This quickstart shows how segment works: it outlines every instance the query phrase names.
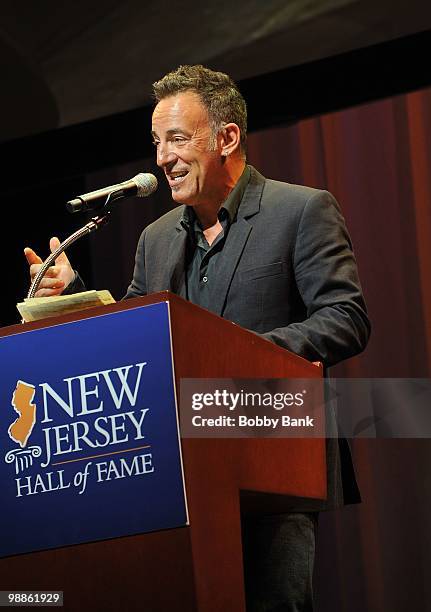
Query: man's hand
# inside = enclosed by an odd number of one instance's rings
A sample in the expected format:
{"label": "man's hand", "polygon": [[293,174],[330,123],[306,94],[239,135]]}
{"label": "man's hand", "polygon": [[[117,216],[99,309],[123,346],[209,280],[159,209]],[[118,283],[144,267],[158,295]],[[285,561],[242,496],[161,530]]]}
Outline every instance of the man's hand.
{"label": "man's hand", "polygon": [[[63,253],[55,260],[55,266],[50,267],[41,281],[39,288],[34,297],[44,297],[60,295],[69,284],[74,280],[75,274],[73,269],[65,253]],[[32,249],[27,247],[24,251],[25,256],[30,267],[31,282],[39,271],[43,262],[42,260]],[[50,238],[50,247],[51,253],[55,251],[61,243],[57,237]]]}

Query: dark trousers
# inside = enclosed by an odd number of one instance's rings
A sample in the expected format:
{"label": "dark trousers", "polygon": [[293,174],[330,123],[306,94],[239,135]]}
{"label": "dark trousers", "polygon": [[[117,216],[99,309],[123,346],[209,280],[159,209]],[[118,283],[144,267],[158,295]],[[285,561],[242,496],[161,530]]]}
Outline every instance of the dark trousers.
{"label": "dark trousers", "polygon": [[293,513],[267,516],[255,518],[244,518],[242,522],[245,583],[247,612],[311,612],[313,608],[312,580],[315,552],[318,512],[310,513]]}

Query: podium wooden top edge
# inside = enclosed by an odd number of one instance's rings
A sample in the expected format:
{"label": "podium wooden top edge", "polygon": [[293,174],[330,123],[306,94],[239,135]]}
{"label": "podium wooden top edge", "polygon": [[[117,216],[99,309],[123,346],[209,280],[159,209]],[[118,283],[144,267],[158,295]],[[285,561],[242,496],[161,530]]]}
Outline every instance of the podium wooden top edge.
{"label": "podium wooden top edge", "polygon": [[190,302],[167,290],[120,301],[115,303],[88,308],[64,315],[51,317],[32,322],[16,324],[0,328],[0,338],[24,333],[36,330],[90,318],[163,302],[167,302],[176,307],[185,308],[207,318],[209,322],[216,321],[235,329],[236,333],[242,334],[249,337],[252,342],[265,343],[266,351],[271,351],[276,355],[284,355],[289,354],[294,361],[298,360],[298,364],[311,366],[316,369],[317,376],[321,376],[323,371],[323,364],[311,362],[293,353],[287,349],[281,347],[257,334],[238,325],[233,322],[223,318],[208,310]]}
{"label": "podium wooden top edge", "polygon": [[0,337],[13,335],[66,323],[74,322],[80,320],[93,317],[112,313],[154,303],[166,301],[171,301],[175,298],[182,299],[168,291],[164,291],[157,293],[118,301],[114,303],[87,308],[63,315],[44,318],[37,321],[15,324],[0,328]]}

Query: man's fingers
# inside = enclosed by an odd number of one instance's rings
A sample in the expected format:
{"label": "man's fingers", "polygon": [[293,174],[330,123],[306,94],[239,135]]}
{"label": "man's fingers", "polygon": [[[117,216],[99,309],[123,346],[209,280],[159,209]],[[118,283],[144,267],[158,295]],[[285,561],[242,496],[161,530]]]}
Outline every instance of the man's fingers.
{"label": "man's fingers", "polygon": [[24,249],[24,253],[28,263],[30,266],[34,264],[40,264],[42,263],[42,259],[33,251],[33,249],[27,247]]}
{"label": "man's fingers", "polygon": [[38,273],[41,267],[41,264],[36,264],[38,263],[30,265],[30,276],[32,280]]}
{"label": "man's fingers", "polygon": [[[24,249],[24,253],[29,265],[36,264],[42,264],[43,260],[37,255],[33,249],[27,247]],[[60,242],[57,236],[50,239],[50,250],[52,254],[60,245]],[[67,257],[64,254],[65,260],[61,261],[63,254],[58,258],[59,263],[68,263]]]}
{"label": "man's fingers", "polygon": [[[65,288],[73,279],[75,274],[66,255],[63,252],[56,260],[56,264],[48,268],[40,282],[36,293],[36,297],[47,297],[59,295],[63,292]],[[43,264],[42,259],[31,248],[27,247],[23,250],[30,268],[30,275],[32,283],[40,271]],[[50,239],[50,246],[51,254],[55,252],[61,244],[57,236]]]}
{"label": "man's fingers", "polygon": [[40,289],[36,292],[35,297],[51,297],[56,295],[60,295],[62,291],[62,288],[57,288],[53,289],[43,288],[45,289]]}
{"label": "man's fingers", "polygon": [[51,253],[52,253],[60,246],[60,242],[58,238],[59,237],[52,237],[50,240],[49,244]]}
{"label": "man's fingers", "polygon": [[45,276],[42,280],[40,284],[40,289],[60,289],[64,288],[64,283],[63,281],[56,278],[48,278]]}
{"label": "man's fingers", "polygon": [[[55,279],[58,284],[62,283],[64,285],[63,281],[62,281],[57,278],[60,273],[60,268],[56,266],[52,266],[46,271],[43,280],[40,282],[44,283],[46,279]],[[30,275],[32,279],[37,275],[41,268],[41,264],[32,264],[30,267]]]}
{"label": "man's fingers", "polygon": [[[70,265],[70,263],[65,252],[63,252],[56,258],[56,262],[54,262],[58,265]],[[61,244],[59,238],[57,237],[52,237],[50,240],[50,250],[52,254]]]}
{"label": "man's fingers", "polygon": [[70,263],[67,256],[65,252],[63,252],[57,257],[55,262],[57,266],[58,265],[66,265],[70,266]]}
{"label": "man's fingers", "polygon": [[[45,273],[44,278],[57,278],[59,275],[61,271],[60,267],[56,266],[52,266],[48,268],[48,269]],[[40,265],[39,268],[40,270]]]}

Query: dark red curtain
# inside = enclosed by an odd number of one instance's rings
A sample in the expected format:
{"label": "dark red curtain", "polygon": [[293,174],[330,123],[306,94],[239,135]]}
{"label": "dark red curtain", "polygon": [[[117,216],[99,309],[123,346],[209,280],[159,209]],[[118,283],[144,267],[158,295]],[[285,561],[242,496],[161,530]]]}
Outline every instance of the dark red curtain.
{"label": "dark red curtain", "polygon": [[[340,203],[352,237],[373,329],[369,345],[364,354],[334,368],[331,376],[358,377],[430,377],[431,360],[431,90],[427,89],[306,120],[292,127],[272,129],[249,135],[249,161],[268,177],[329,189]],[[431,610],[431,526],[429,517],[431,512],[431,443],[428,439],[402,440],[352,440],[353,455],[363,498],[363,504],[321,516],[316,574],[317,610],[341,612]]]}

